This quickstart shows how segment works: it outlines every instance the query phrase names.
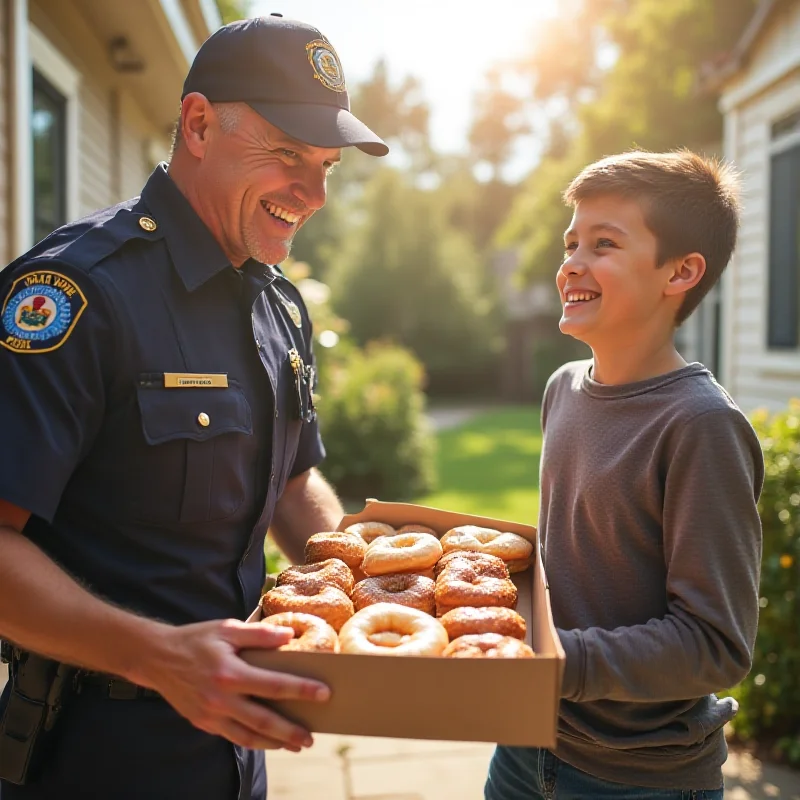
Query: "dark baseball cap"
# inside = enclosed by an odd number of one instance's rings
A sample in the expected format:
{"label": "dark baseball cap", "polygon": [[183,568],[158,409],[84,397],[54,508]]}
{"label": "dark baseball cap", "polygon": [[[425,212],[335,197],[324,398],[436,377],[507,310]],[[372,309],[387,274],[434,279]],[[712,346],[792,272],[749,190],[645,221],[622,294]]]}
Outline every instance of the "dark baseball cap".
{"label": "dark baseball cap", "polygon": [[195,57],[184,84],[182,98],[192,92],[199,92],[212,102],[245,102],[269,122],[293,138],[310,145],[329,148],[354,146],[371,155],[382,156],[388,154],[388,147],[377,135],[351,113],[343,69],[336,51],[320,31],[311,25],[273,15],[237,21],[220,28],[203,43]]}

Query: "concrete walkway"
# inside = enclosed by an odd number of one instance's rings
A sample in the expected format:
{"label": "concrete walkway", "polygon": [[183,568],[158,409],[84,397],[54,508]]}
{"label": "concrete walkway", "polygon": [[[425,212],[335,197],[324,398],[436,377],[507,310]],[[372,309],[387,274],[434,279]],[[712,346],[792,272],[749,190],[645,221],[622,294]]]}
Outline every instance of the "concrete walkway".
{"label": "concrete walkway", "polygon": [[[493,749],[491,745],[471,743],[402,740],[317,734],[313,748],[300,754],[284,752],[267,752],[270,800],[481,800],[486,771]],[[748,755],[732,753],[725,766],[726,800],[800,800],[800,772],[762,764]]]}
{"label": "concrete walkway", "polygon": [[483,412],[489,410],[496,406],[486,405],[470,405],[468,406],[445,406],[437,408],[429,408],[426,413],[427,418],[435,431],[443,430],[455,427],[469,421],[474,417]]}

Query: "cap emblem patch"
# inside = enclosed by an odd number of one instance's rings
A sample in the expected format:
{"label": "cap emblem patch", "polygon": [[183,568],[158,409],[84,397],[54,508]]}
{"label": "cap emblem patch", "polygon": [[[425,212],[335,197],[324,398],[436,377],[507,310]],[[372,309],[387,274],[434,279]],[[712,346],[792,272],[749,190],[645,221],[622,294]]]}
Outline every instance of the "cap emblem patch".
{"label": "cap emblem patch", "polygon": [[344,73],[338,56],[330,43],[320,39],[309,42],[306,46],[306,49],[309,61],[313,69],[315,77],[327,88],[336,92],[346,92],[346,87]]}

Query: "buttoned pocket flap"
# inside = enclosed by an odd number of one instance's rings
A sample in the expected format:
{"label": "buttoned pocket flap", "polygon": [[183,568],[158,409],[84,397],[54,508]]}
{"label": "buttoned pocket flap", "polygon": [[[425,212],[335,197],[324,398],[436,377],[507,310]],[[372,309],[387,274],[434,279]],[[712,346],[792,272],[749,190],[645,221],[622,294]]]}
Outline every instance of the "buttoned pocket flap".
{"label": "buttoned pocket flap", "polygon": [[226,388],[185,388],[169,389],[161,387],[137,387],[138,401],[145,440],[151,445],[182,439],[197,441],[204,441],[226,433],[252,434],[252,419],[250,406],[240,387],[232,383]]}

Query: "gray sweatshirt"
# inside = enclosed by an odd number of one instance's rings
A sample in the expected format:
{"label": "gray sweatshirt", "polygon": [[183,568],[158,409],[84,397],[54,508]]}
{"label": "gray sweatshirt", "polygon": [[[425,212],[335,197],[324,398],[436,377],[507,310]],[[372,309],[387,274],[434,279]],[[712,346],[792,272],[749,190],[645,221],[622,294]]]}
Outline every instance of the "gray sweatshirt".
{"label": "gray sweatshirt", "polygon": [[714,789],[722,786],[721,766],[728,754],[721,727],[737,713],[734,699],[718,699],[713,693],[737,684],[749,671],[756,632],[762,531],[756,505],[763,481],[763,459],[757,437],[746,418],[702,364],[692,364],[662,376],[627,385],[607,386],[591,380],[591,360],[564,365],[549,380],[542,409],[544,440],[541,465],[541,507],[539,523],[554,618],[566,655],[557,755],[572,766],[605,780],[655,788]]}

